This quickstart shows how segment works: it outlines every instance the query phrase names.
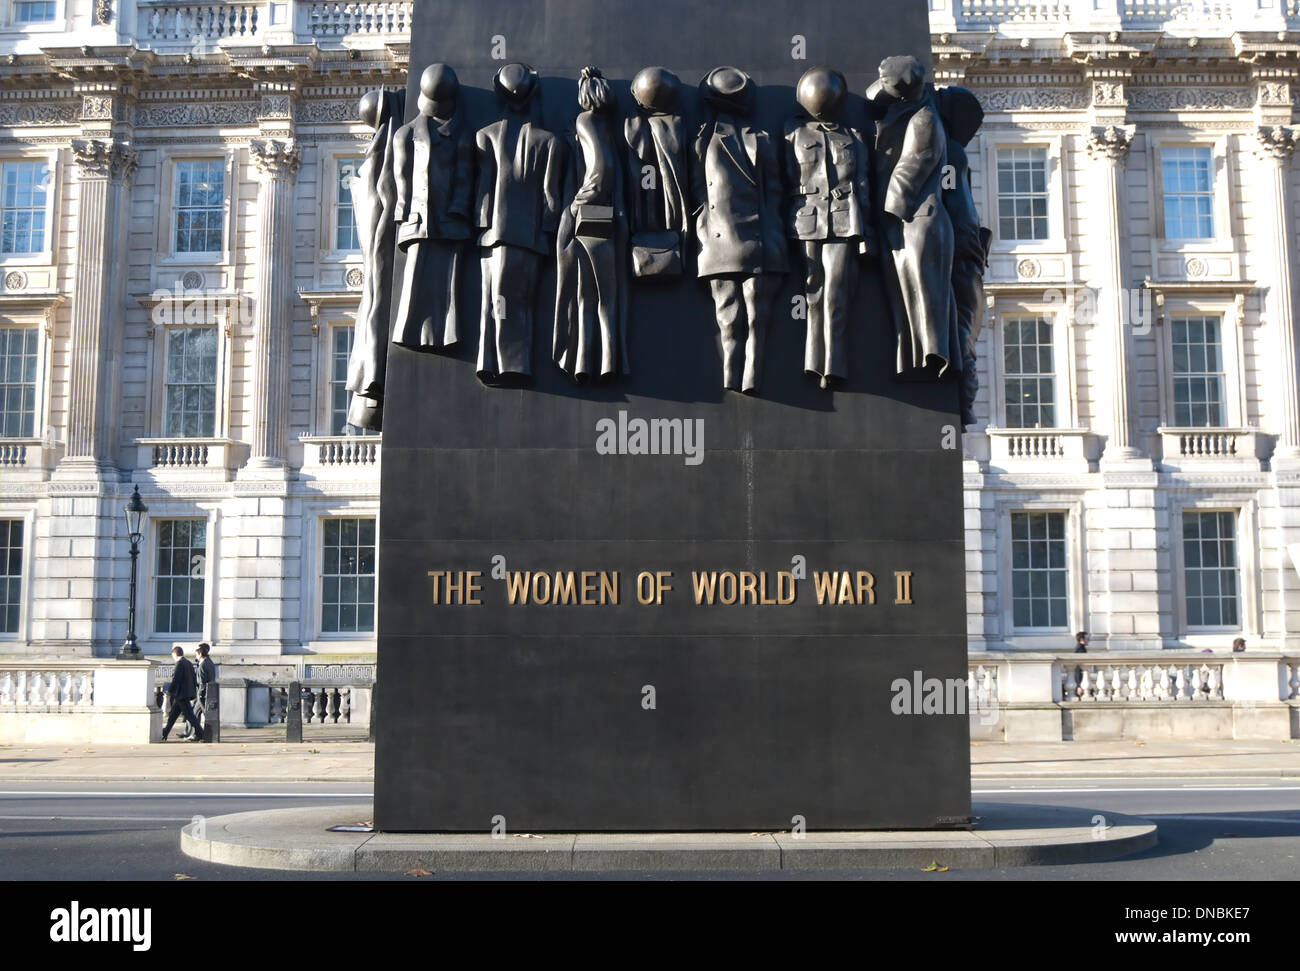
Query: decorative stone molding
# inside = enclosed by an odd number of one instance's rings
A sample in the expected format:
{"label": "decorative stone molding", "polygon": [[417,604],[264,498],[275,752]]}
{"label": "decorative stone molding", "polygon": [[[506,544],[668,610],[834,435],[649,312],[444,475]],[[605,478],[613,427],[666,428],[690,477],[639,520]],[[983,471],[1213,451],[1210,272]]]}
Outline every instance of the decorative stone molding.
{"label": "decorative stone molding", "polygon": [[351,100],[305,100],[298,103],[295,119],[300,123],[342,123],[358,121],[358,99]]}
{"label": "decorative stone molding", "polygon": [[1084,110],[1090,105],[1087,91],[1081,87],[1027,87],[986,90],[977,90],[976,95],[986,112],[1042,111],[1051,110]]}
{"label": "decorative stone molding", "polygon": [[1253,107],[1255,100],[1254,92],[1249,87],[1162,86],[1135,88],[1128,101],[1129,107],[1135,110],[1158,111],[1214,110],[1245,110]]}
{"label": "decorative stone molding", "polygon": [[355,289],[359,289],[362,285],[364,281],[364,273],[360,267],[352,267],[347,270],[345,277],[345,281],[348,287]]}
{"label": "decorative stone molding", "polygon": [[292,179],[301,162],[301,151],[294,143],[274,139],[254,140],[249,143],[250,156],[259,172],[274,179]]}
{"label": "decorative stone molding", "polygon": [[69,101],[64,102],[44,101],[43,102],[16,104],[0,104],[0,125],[7,126],[38,125],[76,125],[81,118],[81,104]]}
{"label": "decorative stone molding", "polygon": [[1032,280],[1038,278],[1041,273],[1041,267],[1038,261],[1026,258],[1019,261],[1016,267],[1017,277],[1023,280]]}
{"label": "decorative stone molding", "polygon": [[260,105],[257,115],[260,120],[277,120],[288,119],[292,118],[291,105],[291,99],[289,94],[262,94],[260,101]]}
{"label": "decorative stone molding", "polygon": [[1091,105],[1099,107],[1124,107],[1127,103],[1124,81],[1119,80],[1094,80],[1091,85],[1092,91]]}
{"label": "decorative stone molding", "polygon": [[4,290],[12,292],[21,291],[25,289],[27,285],[27,279],[25,275],[18,271],[12,271],[4,277]]}
{"label": "decorative stone molding", "polygon": [[1185,270],[1187,277],[1193,279],[1200,279],[1205,277],[1209,271],[1209,267],[1205,260],[1197,257],[1186,260]]}
{"label": "decorative stone molding", "polygon": [[106,25],[110,23],[112,19],[113,8],[111,0],[95,0],[93,11],[93,17],[95,25]]}
{"label": "decorative stone molding", "polygon": [[90,139],[72,141],[71,145],[80,180],[102,179],[130,181],[139,164],[138,152],[124,142]]}
{"label": "decorative stone molding", "polygon": [[135,125],[141,127],[168,127],[254,125],[257,121],[257,103],[249,102],[180,103],[173,102],[144,104],[138,105],[135,114]]}
{"label": "decorative stone molding", "polygon": [[117,120],[122,113],[115,97],[111,95],[96,94],[92,95],[83,95],[82,102],[81,120],[86,121],[108,121]]}
{"label": "decorative stone molding", "polygon": [[1297,143],[1300,138],[1300,129],[1284,126],[1260,126],[1256,132],[1259,145],[1259,152],[1263,155],[1283,163],[1288,162],[1294,153]]}
{"label": "decorative stone molding", "polygon": [[204,284],[204,277],[202,273],[196,270],[189,270],[183,274],[181,281],[181,285],[184,290],[191,291],[198,290],[202,288]]}
{"label": "decorative stone molding", "polygon": [[1095,159],[1104,159],[1114,163],[1121,163],[1126,157],[1135,135],[1135,126],[1131,125],[1093,126],[1087,134],[1087,149],[1090,156]]}
{"label": "decorative stone molding", "polygon": [[1275,81],[1263,81],[1258,84],[1258,104],[1262,106],[1290,106],[1293,102],[1290,82],[1285,81]]}

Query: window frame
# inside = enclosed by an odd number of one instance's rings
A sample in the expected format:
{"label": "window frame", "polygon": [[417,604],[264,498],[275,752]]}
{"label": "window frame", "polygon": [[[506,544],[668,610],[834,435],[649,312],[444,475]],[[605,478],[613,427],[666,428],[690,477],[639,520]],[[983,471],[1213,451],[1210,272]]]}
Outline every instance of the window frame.
{"label": "window frame", "polygon": [[23,330],[34,329],[37,333],[36,389],[33,422],[33,434],[28,438],[21,437],[13,438],[0,435],[0,441],[49,441],[53,431],[48,427],[51,355],[49,347],[52,329],[47,316],[38,319],[29,314],[6,314],[0,320],[0,330]]}
{"label": "window frame", "polygon": [[18,0],[5,0],[2,17],[0,15],[0,28],[9,31],[27,33],[64,32],[69,29],[68,19],[69,11],[66,0],[54,0],[54,17],[47,21],[23,22],[18,21]]}
{"label": "window frame", "polygon": [[13,520],[23,522],[23,546],[20,564],[19,608],[17,628],[13,633],[0,630],[0,646],[31,642],[31,612],[33,577],[33,554],[36,512],[35,505],[24,505],[6,506],[0,519]]}
{"label": "window frame", "polygon": [[[212,550],[212,531],[215,513],[152,515],[152,509],[148,524],[151,543],[146,552],[150,559],[149,612],[144,626],[155,639],[172,638],[198,638],[195,642],[209,641],[208,635],[212,627],[211,564],[213,559]],[[157,557],[161,540],[161,523],[177,521],[202,521],[205,526],[204,581],[204,596],[202,608],[203,625],[199,632],[184,632],[162,631],[157,628],[156,609],[159,605],[157,599],[157,583],[162,577],[157,570]]]}
{"label": "window frame", "polygon": [[[1035,132],[998,132],[983,139],[984,147],[980,160],[983,166],[983,205],[979,208],[986,214],[993,236],[989,253],[1005,255],[1063,254],[1067,251],[1066,225],[1067,215],[1067,174],[1063,161],[1062,137],[1044,136]],[[1000,235],[998,176],[998,159],[1000,151],[1014,149],[1041,149],[1047,152],[1047,204],[1048,236],[1040,240],[1005,240]]]}
{"label": "window frame", "polygon": [[321,206],[319,258],[324,263],[354,263],[358,265],[362,262],[362,253],[360,249],[353,250],[339,249],[337,243],[339,202],[338,165],[346,159],[355,159],[359,164],[365,160],[362,146],[335,145],[320,152],[320,185],[318,193]]}
{"label": "window frame", "polygon": [[[378,608],[380,600],[378,559],[379,555],[379,517],[377,504],[337,507],[318,511],[315,516],[315,527],[312,533],[314,545],[311,555],[313,565],[312,582],[304,585],[304,593],[310,587],[311,630],[315,640],[328,643],[345,642],[375,642],[379,623]],[[343,519],[372,519],[375,524],[375,544],[374,627],[371,631],[341,632],[325,631],[322,613],[324,604],[324,574],[325,524],[327,520],[339,520]]]}
{"label": "window frame", "polygon": [[[174,644],[193,645],[203,642],[216,645],[219,574],[220,525],[219,502],[199,502],[157,497],[150,500],[150,509],[138,569],[137,631],[142,641],[142,648],[146,654],[166,654]],[[207,549],[202,634],[175,635],[157,631],[154,625],[156,601],[156,556],[159,537],[158,523],[177,519],[206,519]]]}
{"label": "window frame", "polygon": [[[1174,574],[1172,616],[1175,637],[1189,648],[1224,648],[1227,633],[1254,639],[1261,636],[1259,564],[1258,505],[1256,496],[1238,493],[1225,495],[1182,497],[1171,502],[1170,532],[1176,531],[1176,540],[1171,542]],[[1228,512],[1235,515],[1237,558],[1239,627],[1193,627],[1188,623],[1185,550],[1182,530],[1184,514],[1190,512]]]}
{"label": "window frame", "polygon": [[[1078,404],[1075,350],[1075,311],[1072,300],[1065,291],[1046,288],[1047,298],[1024,299],[1015,295],[997,294],[993,314],[993,326],[984,329],[993,331],[986,346],[989,351],[988,374],[991,386],[989,401],[990,412],[988,429],[1018,431],[1009,427],[1006,408],[1005,365],[1005,324],[1008,318],[1033,316],[1048,318],[1052,325],[1054,378],[1055,430],[1078,429]],[[1059,294],[1061,299],[1052,299],[1051,294]]]}
{"label": "window frame", "polygon": [[[233,260],[236,200],[239,187],[234,154],[220,148],[196,149],[165,154],[161,159],[158,201],[157,244],[158,261],[159,266],[218,266],[231,264]],[[177,208],[176,198],[177,188],[176,171],[180,163],[218,160],[223,164],[222,222],[221,247],[218,252],[181,252],[176,249]]]}
{"label": "window frame", "polygon": [[[148,422],[147,427],[152,431],[147,437],[180,441],[225,441],[229,439],[231,384],[232,325],[228,316],[220,316],[197,322],[173,322],[155,325],[150,334],[153,345],[151,379],[149,383]],[[217,332],[217,353],[213,435],[194,439],[171,439],[166,435],[165,420],[167,334],[175,328],[215,327]]]}
{"label": "window frame", "polygon": [[0,268],[19,268],[33,266],[52,266],[55,261],[55,249],[58,233],[57,217],[61,192],[60,154],[56,151],[17,152],[0,154],[0,164],[44,162],[49,174],[49,183],[45,203],[45,228],[43,245],[40,250],[30,253],[0,254]]}
{"label": "window frame", "polygon": [[[1018,650],[1061,650],[1068,646],[1067,635],[1087,628],[1087,571],[1085,557],[1085,533],[1086,529],[1084,500],[1078,492],[1041,493],[1035,498],[1006,494],[998,498],[995,506],[996,537],[999,577],[1006,579],[997,590],[1000,631],[986,633],[986,640],[1000,639],[1008,648]],[[1011,514],[1016,513],[1039,513],[1052,512],[1065,514],[1065,535],[1067,590],[1067,626],[1061,629],[1021,628],[1015,625],[1013,592],[1011,583],[1012,571]]]}
{"label": "window frame", "polygon": [[1157,347],[1160,388],[1160,430],[1185,428],[1174,423],[1175,410],[1173,360],[1173,321],[1178,318],[1197,317],[1217,317],[1220,321],[1220,337],[1223,361],[1223,424],[1219,426],[1192,426],[1192,430],[1204,430],[1208,427],[1227,429],[1245,429],[1249,426],[1248,415],[1247,388],[1243,370],[1245,356],[1244,299],[1228,295],[1165,294],[1165,305],[1157,317],[1157,326],[1162,331],[1158,336]]}
{"label": "window frame", "polygon": [[[1204,253],[1224,254],[1234,252],[1235,236],[1232,218],[1234,203],[1232,190],[1233,168],[1228,136],[1200,135],[1183,131],[1156,131],[1147,134],[1149,153],[1148,172],[1152,189],[1151,238],[1157,252],[1167,255],[1181,253],[1193,254]],[[1167,149],[1209,148],[1212,166],[1213,218],[1214,236],[1207,238],[1181,239],[1167,236],[1165,221],[1165,192],[1163,170],[1164,153]]]}

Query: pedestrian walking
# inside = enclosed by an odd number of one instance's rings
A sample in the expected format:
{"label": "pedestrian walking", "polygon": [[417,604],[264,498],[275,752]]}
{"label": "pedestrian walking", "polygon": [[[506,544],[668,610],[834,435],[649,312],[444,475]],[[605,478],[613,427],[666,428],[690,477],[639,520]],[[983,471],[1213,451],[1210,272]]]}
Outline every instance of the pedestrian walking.
{"label": "pedestrian walking", "polygon": [[175,665],[172,679],[166,691],[170,698],[170,710],[168,718],[161,735],[161,741],[165,742],[178,716],[183,715],[196,736],[194,740],[200,741],[202,736],[192,706],[197,694],[195,666],[185,659],[183,649],[178,646],[171,650]]}

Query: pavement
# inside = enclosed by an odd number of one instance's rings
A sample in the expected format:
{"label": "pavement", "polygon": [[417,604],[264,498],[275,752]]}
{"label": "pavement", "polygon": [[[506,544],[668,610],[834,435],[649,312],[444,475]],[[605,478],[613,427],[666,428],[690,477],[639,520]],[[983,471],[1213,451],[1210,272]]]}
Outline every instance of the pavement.
{"label": "pavement", "polygon": [[[374,745],[363,741],[308,741],[292,745],[252,735],[212,744],[173,741],[150,745],[0,745],[0,784],[7,782],[304,782],[373,783]],[[972,781],[1054,779],[1169,779],[1300,778],[1300,740],[1282,741],[1228,741],[971,743]]]}

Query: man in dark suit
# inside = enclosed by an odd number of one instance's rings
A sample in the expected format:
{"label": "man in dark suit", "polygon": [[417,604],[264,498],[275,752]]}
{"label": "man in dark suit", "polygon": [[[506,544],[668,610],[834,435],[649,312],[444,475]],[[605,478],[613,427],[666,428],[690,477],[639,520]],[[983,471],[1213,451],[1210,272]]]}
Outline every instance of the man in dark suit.
{"label": "man in dark suit", "polygon": [[516,63],[504,65],[494,77],[494,86],[503,105],[505,117],[476,132],[478,223],[482,270],[481,330],[477,372],[483,383],[494,384],[505,378],[515,383],[531,375],[534,308],[544,258],[552,252],[563,204],[564,142],[532,120],[535,113],[540,118],[537,72],[527,65]]}
{"label": "man in dark suit", "polygon": [[766,331],[781,280],[788,267],[781,213],[782,187],[779,155],[770,135],[747,124],[753,101],[753,80],[735,67],[719,67],[710,72],[700,84],[701,94],[713,115],[700,129],[693,146],[693,197],[697,203],[696,230],[699,247],[697,277],[710,280],[722,345],[724,388],[755,394],[761,374]]}
{"label": "man in dark suit", "polygon": [[201,730],[191,704],[197,696],[195,667],[184,657],[184,651],[179,646],[172,649],[172,655],[175,665],[172,679],[166,691],[170,698],[170,713],[161,734],[161,741],[165,742],[178,716],[183,715],[194,734],[194,741],[202,741]]}

